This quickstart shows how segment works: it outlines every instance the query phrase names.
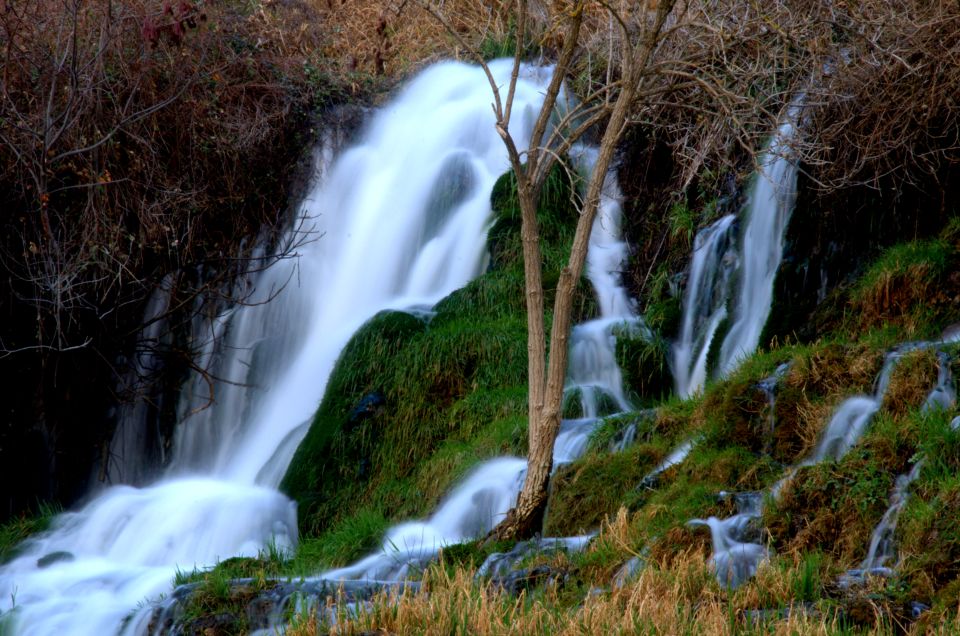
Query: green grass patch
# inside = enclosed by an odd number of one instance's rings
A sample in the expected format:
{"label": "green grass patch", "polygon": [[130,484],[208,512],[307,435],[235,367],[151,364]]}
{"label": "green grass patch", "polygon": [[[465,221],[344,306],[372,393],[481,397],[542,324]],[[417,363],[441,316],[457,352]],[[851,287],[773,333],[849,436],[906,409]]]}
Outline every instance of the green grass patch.
{"label": "green grass patch", "polygon": [[13,518],[0,525],[0,565],[7,563],[17,556],[24,542],[33,536],[49,529],[53,518],[62,512],[60,506],[53,504],[40,504],[38,512],[33,515],[22,515]]}

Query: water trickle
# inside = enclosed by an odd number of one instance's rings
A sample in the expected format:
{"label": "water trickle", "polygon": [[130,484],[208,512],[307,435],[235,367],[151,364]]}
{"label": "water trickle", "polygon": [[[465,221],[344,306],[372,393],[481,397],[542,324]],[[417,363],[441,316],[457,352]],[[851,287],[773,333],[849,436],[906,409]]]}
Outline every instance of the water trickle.
{"label": "water trickle", "polygon": [[956,388],[950,366],[951,362],[950,356],[941,350],[938,354],[938,377],[937,384],[928,396],[921,408],[921,412],[925,413],[938,410],[951,411],[956,405]]}
{"label": "water trickle", "polygon": [[875,391],[873,395],[858,395],[850,397],[841,402],[835,410],[814,451],[801,465],[805,466],[829,459],[836,461],[841,458],[859,441],[876,412],[880,409],[890,383],[891,378],[896,366],[906,353],[929,347],[932,343],[920,342],[901,345],[887,354],[875,384]]}
{"label": "water trickle", "polygon": [[641,488],[648,488],[656,484],[659,475],[670,468],[683,462],[695,446],[697,440],[691,439],[683,442],[669,453],[666,458],[662,461],[642,479],[638,487]]}
{"label": "water trickle", "polygon": [[97,481],[106,484],[118,484],[141,485],[156,477],[165,462],[165,448],[157,414],[163,399],[162,392],[150,391],[150,384],[157,379],[161,364],[158,354],[164,343],[167,327],[165,317],[169,307],[173,288],[172,276],[168,276],[158,285],[149,298],[144,314],[143,327],[138,337],[131,368],[124,379],[124,386],[117,393],[122,394],[132,392],[136,396],[134,400],[119,407],[116,417],[117,427],[110,444],[108,454],[99,467]]}
{"label": "water trickle", "polygon": [[[250,285],[249,305],[233,307],[210,320],[197,320],[194,341],[208,344],[197,362],[209,373],[195,377],[184,389],[173,460],[165,478],[149,488],[108,488],[80,511],[59,517],[51,532],[25,546],[20,556],[0,569],[0,608],[6,628],[23,635],[116,633],[129,612],[145,600],[169,591],[176,569],[187,570],[236,555],[255,556],[271,542],[292,547],[297,539],[293,504],[274,489],[319,402],[330,371],[343,345],[360,325],[380,309],[430,306],[483,270],[492,184],[509,166],[492,120],[489,85],[482,69],[444,62],[425,70],[372,119],[359,144],[340,155],[303,203],[301,216],[286,240],[298,255],[242,282]],[[514,491],[523,460],[503,459],[496,474],[465,495],[477,510],[456,520],[436,521],[459,537],[476,533],[510,505],[500,491]],[[552,69],[524,66],[517,88],[513,127],[518,140],[527,138]],[[396,544],[406,547],[431,540],[417,535],[428,528],[407,528],[394,533]],[[490,66],[502,83],[507,83],[512,65],[506,60]],[[69,554],[69,558],[42,559],[53,553]],[[133,631],[144,624],[137,618],[127,628]],[[226,380],[211,386],[210,377]],[[454,508],[440,509],[439,518]]]}
{"label": "water trickle", "polygon": [[872,534],[867,556],[860,567],[867,572],[883,566],[889,561],[895,559],[895,553],[894,534],[899,516],[907,502],[909,494],[908,488],[919,476],[923,464],[922,460],[916,462],[910,472],[897,477],[893,491],[890,498],[890,505]]}
{"label": "water trickle", "polygon": [[695,519],[688,521],[688,526],[706,526],[710,529],[713,550],[710,560],[710,564],[719,583],[728,587],[735,588],[755,574],[760,563],[770,557],[766,547],[759,543],[744,540],[752,521],[759,516],[759,504],[755,509],[750,509],[723,520],[711,516],[706,519]]}
{"label": "water trickle", "polygon": [[[690,520],[687,525],[694,527],[703,526],[710,528],[713,550],[710,563],[718,582],[733,589],[754,575],[760,563],[769,558],[769,551],[760,541],[761,537],[755,522],[762,516],[763,492],[747,492],[732,494],[738,513],[724,520],[713,517]],[[790,362],[779,365],[772,375],[761,381],[757,386],[768,396],[768,441],[771,437],[775,425],[776,387],[790,368]],[[721,493],[722,497],[732,496],[727,493]]]}
{"label": "water trickle", "polygon": [[[896,560],[895,533],[899,516],[909,499],[909,487],[918,478],[926,459],[921,457],[914,464],[909,472],[898,476],[895,481],[890,497],[890,505],[872,533],[867,555],[861,564],[859,569],[851,570],[841,576],[840,584],[845,587],[863,583],[867,576],[889,576],[894,572],[889,564]],[[939,369],[937,382],[920,409],[924,413],[936,410],[946,411],[952,409],[956,402],[956,390],[950,367],[951,357],[943,351],[937,351]],[[951,422],[951,427],[955,429],[960,422],[960,416]],[[927,343],[911,346],[912,350]]]}
{"label": "water trickle", "polygon": [[769,454],[773,445],[776,422],[776,389],[779,383],[789,370],[791,366],[790,362],[779,365],[772,375],[760,381],[757,385],[767,398],[767,414],[766,418],[767,422],[763,452]]}

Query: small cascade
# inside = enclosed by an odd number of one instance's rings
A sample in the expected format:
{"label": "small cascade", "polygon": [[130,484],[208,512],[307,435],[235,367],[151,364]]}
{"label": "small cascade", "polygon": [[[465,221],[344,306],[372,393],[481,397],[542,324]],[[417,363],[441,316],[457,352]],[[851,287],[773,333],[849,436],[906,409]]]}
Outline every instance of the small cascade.
{"label": "small cascade", "polygon": [[907,503],[909,494],[908,488],[919,476],[923,464],[922,460],[915,463],[910,472],[897,477],[893,491],[890,498],[890,505],[878,525],[873,532],[867,556],[861,565],[862,571],[871,572],[876,570],[895,558],[895,550],[894,535],[899,515]]}
{"label": "small cascade", "polygon": [[[713,517],[705,519],[692,519],[687,525],[693,527],[703,526],[710,529],[713,549],[710,564],[720,584],[734,588],[754,575],[760,563],[769,557],[769,551],[761,542],[760,532],[755,523],[762,516],[763,492],[748,492],[732,494],[738,513],[724,520]],[[774,373],[760,382],[758,386],[768,397],[767,436],[770,441],[775,425],[776,390],[779,383],[790,368],[790,362],[778,366]],[[731,496],[726,493],[721,493],[722,497]]]}
{"label": "small cascade", "polygon": [[886,355],[880,372],[876,381],[873,395],[858,395],[847,398],[838,405],[831,418],[815,449],[807,459],[801,462],[800,466],[806,466],[827,460],[838,461],[859,441],[876,412],[880,409],[887,391],[894,369],[906,353],[931,346],[933,343],[908,343],[898,347]]}
{"label": "small cascade", "polygon": [[[895,481],[890,497],[890,505],[872,533],[867,555],[858,569],[847,571],[840,579],[840,583],[843,588],[863,583],[867,576],[889,576],[894,572],[889,564],[896,560],[895,533],[899,516],[909,500],[909,487],[919,476],[926,459],[922,457],[914,463],[909,472],[898,476]],[[956,404],[956,388],[950,368],[951,357],[943,351],[938,351],[938,378],[937,383],[928,395],[920,410],[925,413],[935,410],[950,411]],[[951,427],[955,429],[960,422],[960,416],[951,422]]]}
{"label": "small cascade", "polygon": [[776,389],[779,383],[789,370],[791,366],[790,362],[779,365],[772,375],[760,381],[757,386],[764,394],[767,398],[767,425],[765,433],[765,439],[763,447],[763,453],[769,454],[773,445],[776,422]]}
{"label": "small cascade", "polygon": [[928,396],[920,409],[924,413],[938,410],[951,411],[956,405],[956,388],[950,365],[951,365],[951,357],[943,351],[938,351],[938,377],[937,384]]}
{"label": "small cascade", "polygon": [[108,454],[101,463],[96,483],[141,485],[156,477],[166,461],[162,432],[158,429],[158,412],[163,395],[149,389],[151,382],[156,380],[161,369],[158,353],[162,346],[167,328],[165,316],[169,308],[173,287],[172,276],[167,276],[154,290],[149,299],[144,314],[143,327],[138,337],[131,368],[124,379],[124,386],[119,390],[118,394],[133,393],[133,400],[119,407],[115,417],[117,427],[109,446]]}
{"label": "small cascade", "polygon": [[589,541],[594,538],[595,533],[578,536],[561,538],[539,538],[517,543],[510,551],[502,553],[496,552],[489,555],[478,569],[476,574],[477,578],[486,577],[492,577],[502,580],[510,577],[517,563],[532,554],[538,554],[562,552],[576,552],[584,549]]}
{"label": "small cascade", "polygon": [[872,419],[881,406],[896,365],[907,352],[933,345],[930,343],[907,343],[886,354],[881,371],[876,378],[874,395],[856,395],[845,399],[835,408],[814,450],[798,464],[787,469],[785,476],[771,488],[772,497],[777,497],[785,484],[789,482],[799,468],[812,465],[827,460],[838,461],[859,441]]}
{"label": "small cascade", "polygon": [[695,446],[697,440],[691,439],[683,442],[669,453],[666,458],[662,461],[642,479],[639,488],[649,488],[656,484],[659,475],[668,469],[683,462]]}
{"label": "small cascade", "polygon": [[731,313],[731,325],[721,346],[717,369],[719,375],[724,376],[734,370],[741,360],[755,351],[771,309],[774,279],[782,259],[785,231],[796,200],[797,168],[796,158],[790,146],[796,134],[803,103],[803,97],[795,100],[788,110],[783,122],[759,162],[759,172],[749,193],[744,233],[741,239],[739,283],[737,298]]}
{"label": "small cascade", "polygon": [[695,519],[688,521],[687,525],[692,527],[704,526],[710,529],[713,548],[710,564],[719,583],[734,589],[748,579],[754,576],[760,563],[770,557],[767,548],[759,542],[751,541],[752,535],[758,534],[752,526],[752,522],[759,518],[762,512],[762,493],[739,493],[735,498],[739,513],[723,520],[711,516],[706,519]]}
{"label": "small cascade", "polygon": [[614,453],[621,452],[633,444],[634,444],[640,431],[641,427],[655,421],[657,416],[657,409],[653,408],[635,412],[630,423],[618,430],[608,445],[609,452]]}
{"label": "small cascade", "polygon": [[736,220],[735,215],[727,215],[701,231],[696,236],[683,305],[683,320],[679,339],[673,346],[672,367],[675,379],[677,393],[684,398],[689,397],[702,389],[707,377],[707,358],[713,338],[720,324],[727,316],[726,308],[732,278],[737,266],[738,258],[734,243]]}
{"label": "small cascade", "polygon": [[683,305],[683,318],[680,335],[673,347],[672,365],[677,393],[684,399],[701,391],[709,374],[708,363],[714,339],[723,322],[729,319],[730,325],[719,348],[715,375],[722,378],[732,372],[742,359],[755,351],[771,309],[774,277],[782,259],[785,231],[796,200],[797,165],[790,146],[796,133],[803,99],[795,100],[759,162],[758,173],[747,195],[748,203],[741,220],[742,234],[737,238],[737,223],[733,214],[723,217],[697,234]]}

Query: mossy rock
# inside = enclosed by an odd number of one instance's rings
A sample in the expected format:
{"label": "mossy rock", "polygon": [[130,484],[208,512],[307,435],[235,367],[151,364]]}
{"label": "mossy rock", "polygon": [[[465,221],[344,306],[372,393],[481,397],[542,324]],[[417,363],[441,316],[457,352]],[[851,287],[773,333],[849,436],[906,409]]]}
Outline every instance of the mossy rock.
{"label": "mossy rock", "polygon": [[[538,205],[537,216],[542,255],[548,271],[554,269],[556,257],[565,255],[565,248],[572,237],[578,218],[578,211],[571,197],[572,188],[576,185],[571,180],[567,172],[557,165],[548,176],[542,188]],[[496,216],[495,221],[488,233],[488,243],[494,268],[506,266],[521,261],[522,256],[520,242],[521,212],[517,195],[516,178],[512,171],[508,171],[497,180],[491,194],[491,204]],[[558,253],[555,247],[561,247]]]}
{"label": "mossy rock", "polygon": [[382,391],[383,376],[388,361],[415,335],[425,332],[426,324],[417,317],[403,312],[388,311],[375,315],[353,336],[342,352],[330,376],[323,399],[306,436],[296,452],[280,486],[281,490],[298,503],[301,521],[311,517],[318,502],[331,487],[326,481],[335,478],[331,471],[330,457],[335,436],[347,427],[352,411],[365,395],[373,391]]}

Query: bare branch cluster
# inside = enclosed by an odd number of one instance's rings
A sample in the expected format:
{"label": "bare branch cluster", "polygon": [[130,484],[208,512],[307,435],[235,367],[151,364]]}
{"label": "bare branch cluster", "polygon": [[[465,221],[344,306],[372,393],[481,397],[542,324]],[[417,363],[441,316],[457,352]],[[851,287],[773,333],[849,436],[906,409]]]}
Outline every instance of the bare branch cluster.
{"label": "bare branch cluster", "polygon": [[309,50],[318,40],[317,29],[300,29],[284,37],[289,25],[265,10],[246,16],[195,0],[173,2],[96,0],[20,0],[0,6],[0,188],[7,205],[0,244],[0,263],[12,294],[2,302],[33,307],[36,327],[1,345],[7,351],[64,351],[90,342],[80,325],[124,313],[126,307],[139,308],[154,285],[169,271],[187,272],[179,287],[187,295],[230,287],[222,284],[244,269],[234,261],[244,256],[243,240],[279,223],[285,202],[267,194],[282,192],[290,176],[274,170],[290,163],[291,148],[283,142],[311,97],[304,89]]}
{"label": "bare branch cluster", "polygon": [[914,183],[929,177],[938,182],[943,166],[960,162],[960,7],[957,3],[918,1],[891,3],[870,0],[843,4],[830,16],[834,50],[815,90],[817,106],[811,113],[803,154],[824,189],[861,185],[875,186],[882,178],[892,179],[892,183]]}

